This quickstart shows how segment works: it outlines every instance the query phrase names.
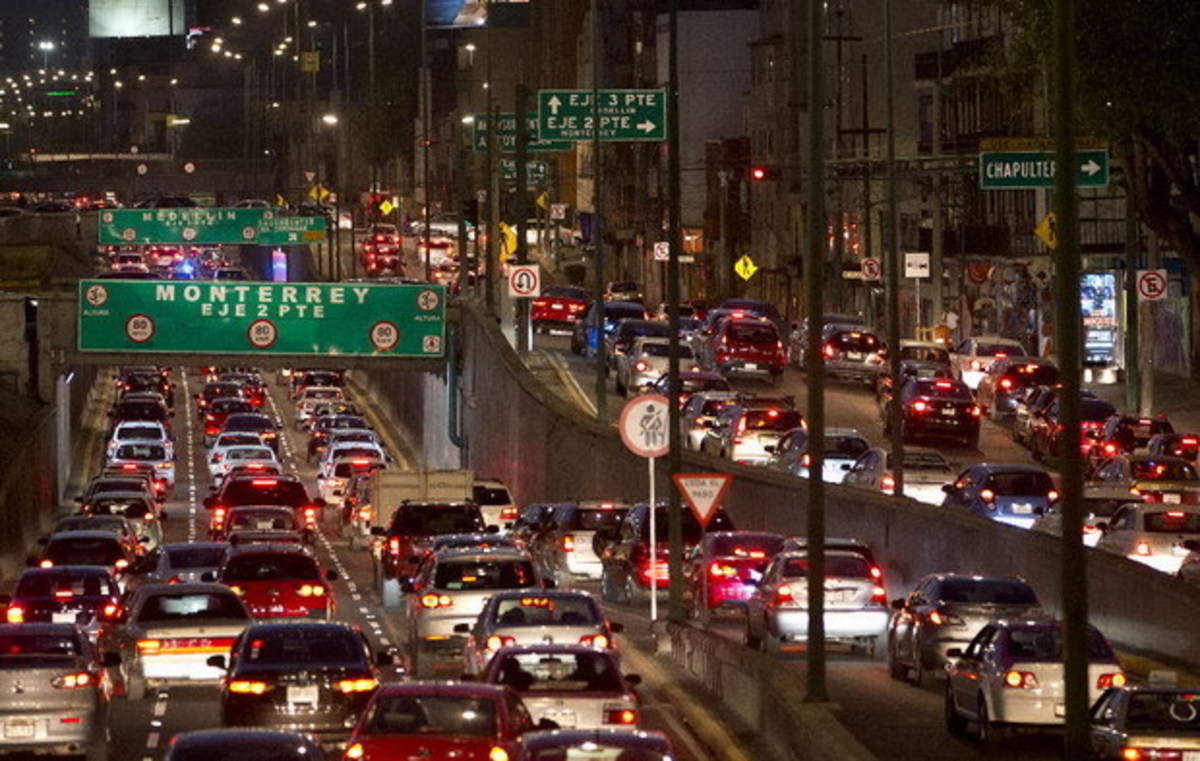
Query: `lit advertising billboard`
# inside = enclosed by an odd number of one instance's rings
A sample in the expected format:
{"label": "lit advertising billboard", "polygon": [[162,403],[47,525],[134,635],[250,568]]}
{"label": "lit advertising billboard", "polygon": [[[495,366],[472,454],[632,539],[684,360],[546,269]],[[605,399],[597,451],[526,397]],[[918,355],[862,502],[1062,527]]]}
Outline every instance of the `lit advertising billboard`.
{"label": "lit advertising billboard", "polygon": [[93,38],[120,38],[166,36],[182,36],[187,28],[187,0],[89,0],[89,36]]}
{"label": "lit advertising billboard", "polygon": [[427,25],[432,28],[473,27],[481,26],[487,23],[489,6],[505,4],[527,4],[529,0],[449,0],[426,0],[426,17]]}

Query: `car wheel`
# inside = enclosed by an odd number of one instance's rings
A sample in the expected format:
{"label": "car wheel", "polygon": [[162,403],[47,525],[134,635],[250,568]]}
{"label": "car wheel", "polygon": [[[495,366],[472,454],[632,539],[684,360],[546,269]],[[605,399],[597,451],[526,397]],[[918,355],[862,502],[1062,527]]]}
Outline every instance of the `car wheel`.
{"label": "car wheel", "polygon": [[945,692],[944,707],[944,720],[946,728],[949,734],[957,738],[966,738],[968,722],[958,712],[954,702],[952,690],[948,680]]}
{"label": "car wheel", "polygon": [[923,686],[927,672],[923,661],[923,657],[919,643],[914,643],[914,652],[913,663],[909,675],[910,680],[915,686],[919,687]]}
{"label": "car wheel", "polygon": [[990,720],[988,716],[988,711],[986,703],[982,695],[978,698],[978,702],[975,725],[975,738],[978,743],[985,744],[991,741],[996,733],[996,728]]}
{"label": "car wheel", "polygon": [[889,636],[887,652],[887,659],[888,671],[890,678],[898,680],[903,679],[907,670],[904,665],[900,662],[896,650],[896,643],[894,639]]}
{"label": "car wheel", "polygon": [[147,686],[145,678],[138,674],[131,673],[126,676],[125,683],[125,696],[127,700],[134,701],[140,701],[145,698]]}
{"label": "car wheel", "polygon": [[601,597],[605,602],[615,603],[619,601],[615,583],[612,575],[606,567],[602,572],[601,581]]}
{"label": "car wheel", "polygon": [[755,633],[752,625],[750,622],[750,616],[747,612],[744,634],[744,644],[751,649],[759,649],[761,646],[761,637]]}
{"label": "car wheel", "polygon": [[402,596],[399,579],[389,579],[385,577],[381,583],[380,595],[381,603],[385,608],[395,608],[400,606]]}

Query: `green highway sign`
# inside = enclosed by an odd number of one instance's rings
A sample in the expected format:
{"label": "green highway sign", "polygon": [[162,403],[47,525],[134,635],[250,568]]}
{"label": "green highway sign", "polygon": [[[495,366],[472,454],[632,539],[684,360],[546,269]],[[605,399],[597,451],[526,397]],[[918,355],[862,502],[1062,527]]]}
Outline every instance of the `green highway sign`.
{"label": "green highway sign", "polygon": [[[527,179],[527,186],[532,187],[543,186],[547,184],[548,176],[548,170],[547,163],[543,161],[528,161],[526,165]],[[515,184],[517,180],[517,164],[515,159],[501,158],[499,164],[502,181],[507,184]]]}
{"label": "green highway sign", "polygon": [[206,208],[183,208],[105,210],[100,213],[98,242],[105,245],[140,244],[182,244],[203,245],[236,244],[280,245],[326,241],[326,225],[323,217],[283,217],[273,209]]}
{"label": "green highway sign", "polygon": [[[980,188],[987,190],[1003,190],[1049,188],[1054,186],[1056,170],[1055,154],[1051,151],[986,151],[980,153]],[[1077,185],[1081,187],[1103,187],[1109,184],[1109,155],[1106,149],[1090,149],[1075,151],[1074,167]]]}
{"label": "green highway sign", "polygon": [[[499,151],[503,153],[515,153],[517,148],[517,125],[515,113],[499,113],[494,131]],[[572,142],[567,140],[551,141],[538,139],[538,122],[536,114],[530,113],[526,116],[530,139],[527,150],[538,152],[563,151],[570,150],[574,147]],[[488,114],[475,114],[473,118],[473,134],[472,143],[474,152],[483,152],[487,150],[488,127],[489,119]]]}
{"label": "green highway sign", "polygon": [[[666,92],[660,89],[614,89],[600,91],[598,105],[600,139],[611,141],[662,141],[666,139]],[[538,94],[538,136],[544,140],[593,140],[593,119],[592,90],[541,90]]]}
{"label": "green highway sign", "polygon": [[78,350],[85,352],[153,352],[158,353],[338,356],[342,355],[438,358],[444,355],[446,289],[439,285],[394,285],[317,283],[145,281],[137,280],[81,280],[78,299]]}

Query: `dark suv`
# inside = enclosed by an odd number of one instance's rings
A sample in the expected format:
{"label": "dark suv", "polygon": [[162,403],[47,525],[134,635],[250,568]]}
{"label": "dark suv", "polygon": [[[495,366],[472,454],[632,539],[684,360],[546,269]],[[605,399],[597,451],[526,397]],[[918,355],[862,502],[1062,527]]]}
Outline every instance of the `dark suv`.
{"label": "dark suv", "polygon": [[383,540],[377,546],[376,565],[378,588],[382,604],[386,607],[399,605],[402,592],[402,583],[411,577],[425,554],[431,550],[434,537],[445,534],[486,533],[487,527],[479,506],[472,502],[431,502],[406,500],[396,508],[386,528],[379,526],[372,527],[371,534]]}
{"label": "dark suv", "polygon": [[224,529],[224,522],[230,508],[245,505],[280,506],[291,508],[297,523],[308,533],[313,532],[321,517],[320,513],[325,504],[324,500],[311,498],[300,478],[293,475],[271,475],[238,477],[226,481],[218,493],[205,499],[203,504],[210,512],[210,532],[215,536],[222,536]]}
{"label": "dark suv", "polygon": [[[910,378],[901,388],[897,399],[891,401],[901,405],[901,431],[905,441],[912,441],[926,437],[956,438],[962,441],[963,445],[972,448],[978,445],[981,411],[968,388],[962,381],[945,379],[928,379]],[[884,431],[889,433],[891,416],[885,409]]]}
{"label": "dark suv", "polygon": [[1019,398],[1030,388],[1058,383],[1059,377],[1058,369],[1050,360],[1027,357],[1005,357],[995,361],[983,376],[976,390],[976,397],[981,407],[988,412],[993,420],[999,421],[1003,416],[1014,412]]}
{"label": "dark suv", "polygon": [[[601,556],[601,595],[605,601],[635,604],[647,601],[652,591],[666,590],[669,582],[668,567],[668,511],[662,504],[654,511],[656,542],[652,550],[650,543],[650,505],[643,503],[631,507],[618,525],[598,531],[595,546]],[[702,527],[689,510],[682,513],[684,557],[688,557],[692,548],[698,545],[706,531],[734,531],[733,521],[720,509],[711,518],[707,528]],[[651,565],[652,556],[655,564],[652,576]]]}

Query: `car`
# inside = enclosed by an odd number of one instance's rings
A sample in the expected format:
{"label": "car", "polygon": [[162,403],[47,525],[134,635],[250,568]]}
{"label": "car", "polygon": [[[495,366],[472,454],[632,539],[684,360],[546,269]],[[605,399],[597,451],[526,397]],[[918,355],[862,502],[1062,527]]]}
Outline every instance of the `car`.
{"label": "car", "polygon": [[1083,500],[1091,510],[1109,515],[1120,504],[1133,501],[1155,502],[1166,504],[1200,504],[1200,474],[1194,464],[1180,458],[1145,454],[1121,454],[1100,462],[1083,486]]}
{"label": "car", "polygon": [[514,761],[547,761],[551,759],[569,759],[593,757],[636,760],[641,761],[671,761],[677,757],[668,738],[660,732],[643,730],[609,729],[595,730],[575,730],[565,729],[533,732],[523,735],[520,739]]}
{"label": "car", "polygon": [[455,628],[460,624],[472,624],[483,609],[488,598],[497,591],[515,589],[537,594],[541,591],[543,584],[528,553],[520,548],[475,548],[442,549],[425,555],[410,582],[402,585],[407,595],[407,629],[409,633],[411,670],[419,679],[433,675],[437,659],[447,653],[458,656],[467,638]]}
{"label": "car", "polygon": [[1090,714],[1090,743],[1094,758],[1100,761],[1147,761],[1177,759],[1189,761],[1200,747],[1200,697],[1194,688],[1127,686],[1113,687],[1103,692],[1092,708]]}
{"label": "car", "polygon": [[535,723],[545,720],[570,729],[598,729],[610,727],[636,728],[641,720],[639,701],[632,688],[642,682],[639,675],[622,673],[617,655],[611,651],[580,644],[540,644],[502,647],[494,656],[482,675],[483,683],[507,686],[517,692]]}
{"label": "car", "polygon": [[160,444],[166,448],[170,456],[174,458],[174,442],[171,433],[162,423],[152,422],[131,421],[118,424],[114,429],[106,446],[105,455],[106,460],[114,456],[117,449],[120,445],[128,443],[155,443]]}
{"label": "car", "polygon": [[310,536],[299,531],[272,529],[253,529],[242,528],[232,530],[228,533],[227,541],[231,547],[245,546],[254,544],[261,545],[294,546],[299,547],[312,542]]}
{"label": "car", "polygon": [[332,370],[308,370],[294,370],[290,377],[290,398],[294,401],[300,398],[308,387],[345,387],[344,371]]}
{"label": "car", "polygon": [[537,728],[524,704],[511,688],[490,684],[443,682],[414,682],[384,685],[377,691],[362,713],[346,745],[344,761],[366,761],[370,759],[430,759],[453,758],[465,761],[501,761],[512,758],[518,737]]}
{"label": "car", "polygon": [[219,526],[209,527],[212,540],[229,540],[231,533],[239,531],[279,531],[298,532],[308,542],[312,542],[312,530],[297,520],[295,513],[291,508],[281,506],[259,505],[243,505],[229,508]]}
{"label": "car", "polygon": [[247,397],[219,397],[210,401],[202,413],[203,437],[203,443],[205,447],[212,446],[217,437],[224,429],[225,422],[231,414],[251,413],[256,410]]}
{"label": "car", "polygon": [[[122,518],[128,523],[135,534],[137,541],[133,548],[136,555],[145,555],[155,553],[163,541],[163,530],[162,523],[167,513],[156,510],[156,503],[148,499],[140,492],[102,492],[83,504],[81,508],[81,515],[85,517],[93,516],[97,517],[108,516]],[[81,523],[79,528],[86,528],[89,524]]]}
{"label": "car", "polygon": [[93,639],[104,622],[115,620],[121,612],[121,591],[107,568],[93,565],[63,565],[49,568],[30,568],[22,572],[10,596],[0,594],[0,600],[5,606],[5,623],[12,624],[51,623],[76,625]]}
{"label": "car", "polygon": [[[376,461],[389,466],[392,462],[392,458],[388,455],[383,446],[376,438],[364,441],[356,440],[344,440],[336,443],[331,440],[328,444],[318,463],[318,476],[331,473],[335,463],[345,460],[361,459],[371,461]],[[363,432],[353,432],[353,437],[361,437]],[[351,435],[351,432],[342,432],[346,435]]]}
{"label": "car", "polygon": [[303,619],[332,620],[336,605],[330,583],[339,579],[336,571],[322,569],[316,558],[305,549],[291,544],[254,544],[231,547],[216,574],[202,576],[203,581],[216,581],[231,587],[243,600],[255,619]]}
{"label": "car", "polygon": [[934,573],[919,579],[908,596],[891,601],[892,612],[888,628],[887,654],[889,674],[896,679],[907,678],[920,687],[927,675],[942,672],[947,662],[946,652],[951,648],[966,648],[981,628],[991,621],[1003,618],[1021,619],[1040,612],[1040,602],[1033,588],[1023,578],[954,573]]}
{"label": "car", "polygon": [[848,380],[874,386],[876,377],[886,358],[885,340],[872,328],[856,326],[839,326],[827,332],[822,343],[821,351],[826,375],[830,378]]}
{"label": "car", "polygon": [[160,548],[155,566],[144,576],[144,582],[182,583],[199,581],[202,575],[209,572],[215,573],[219,568],[229,548],[227,542],[172,542],[163,544]]}
{"label": "car", "polygon": [[[807,361],[806,356],[810,333],[813,333],[810,320],[806,319],[801,322],[792,324],[788,333],[788,350],[790,363],[802,369]],[[826,313],[822,315],[820,327],[822,337],[828,335],[828,331],[847,328],[867,328],[865,321],[859,316],[837,313]]]}
{"label": "car", "polygon": [[304,426],[308,424],[311,417],[313,408],[318,404],[345,398],[345,392],[342,387],[334,386],[306,386],[295,400],[295,425],[297,430],[303,430]]}
{"label": "car", "polygon": [[255,446],[264,445],[261,435],[257,432],[241,431],[219,433],[208,446],[210,454],[214,450],[220,448],[225,448],[233,446]]}
{"label": "car", "polygon": [[965,339],[956,346],[950,355],[951,365],[957,377],[965,383],[973,392],[986,372],[994,360],[1008,356],[1029,356],[1020,341],[996,335],[985,335]]}
{"label": "car", "polygon": [[1174,428],[1165,416],[1148,417],[1124,414],[1114,414],[1104,422],[1093,439],[1089,457],[1092,462],[1121,453],[1132,453],[1147,446],[1151,438],[1156,435],[1174,433]]}
{"label": "car", "polygon": [[68,753],[88,761],[107,761],[109,757],[109,709],[111,689],[103,674],[105,668],[117,665],[116,658],[100,655],[80,629],[72,624],[39,623],[0,626],[0,712],[4,717],[4,732],[0,742],[0,753],[56,754]]}
{"label": "car", "polygon": [[338,456],[336,449],[330,450],[337,459],[330,461],[324,461],[317,475],[318,493],[328,506],[340,508],[345,494],[347,484],[354,475],[372,472],[388,468],[388,460],[378,456]]}
{"label": "car", "polygon": [[141,569],[141,559],[138,553],[132,550],[115,534],[100,530],[76,530],[61,532],[50,536],[41,554],[41,560],[36,564],[42,568],[51,568],[69,565],[94,565],[103,567],[122,588],[134,573]]}
{"label": "car", "polygon": [[216,684],[224,675],[224,671],[207,665],[208,655],[228,654],[235,639],[252,621],[251,614],[238,594],[224,585],[199,582],[156,582],[142,584],[127,595],[119,619],[104,626],[98,638],[98,645],[103,652],[119,654],[121,680],[126,698],[134,701],[143,699],[149,687],[211,683]]}
{"label": "car", "polygon": [[394,224],[375,223],[368,228],[360,242],[362,267],[368,275],[381,271],[402,271],[403,267],[402,262],[403,252],[401,247],[402,237]]}
{"label": "car", "polygon": [[[956,647],[948,650],[947,680],[945,690],[945,721],[948,732],[955,737],[965,737],[973,724],[976,739],[984,743],[1003,727],[1043,728],[1061,726],[1064,722],[1064,672],[1062,623],[1051,618],[1007,619],[986,624],[965,649]],[[1125,685],[1127,679],[1110,644],[1095,627],[1089,627],[1087,635],[1088,703],[1093,703],[1106,688]]]}
{"label": "car", "polygon": [[[922,447],[904,447],[903,495],[927,504],[940,506],[944,500],[943,486],[953,481],[956,473],[953,465],[938,450]],[[844,485],[894,496],[896,487],[893,456],[889,449],[873,447],[862,455],[848,470],[843,481]]]}
{"label": "car", "polygon": [[178,733],[171,738],[164,761],[256,761],[265,757],[275,761],[326,761],[326,757],[319,744],[305,733],[280,731],[257,728],[198,730]]}
{"label": "car", "polygon": [[494,479],[478,479],[472,486],[472,500],[480,509],[489,530],[493,527],[498,531],[504,531],[509,529],[518,516],[519,511],[507,487],[501,481]]}
{"label": "car", "polygon": [[[873,572],[874,566],[859,553],[843,550],[825,549],[825,603],[823,619],[827,641],[846,643],[865,651],[872,657],[883,652],[889,615],[885,588]],[[777,554],[763,571],[762,579],[746,601],[745,642],[749,647],[758,648],[771,655],[799,650],[807,640],[809,615],[807,606],[808,552],[795,551]]]}
{"label": "car", "polygon": [[[640,393],[667,375],[670,350],[670,338],[645,336],[636,338],[627,350],[620,352],[614,351],[612,356],[616,363],[616,391],[623,396],[628,396],[632,393]],[[678,356],[681,363],[681,369],[693,372],[700,372],[700,366],[694,362],[691,347],[682,343],[678,348]]]}
{"label": "car", "polygon": [[606,284],[604,292],[604,299],[608,301],[616,301],[639,302],[643,301],[643,295],[640,287],[636,282],[630,281],[611,281]]}
{"label": "car", "polygon": [[218,654],[208,656],[207,665],[226,670],[221,685],[220,712],[222,726],[230,727],[250,726],[304,732],[316,736],[322,744],[339,746],[350,738],[351,728],[362,717],[379,685],[380,667],[393,664],[392,654],[373,650],[359,627],[337,622],[303,623],[257,623],[246,628],[233,644],[228,657]]}
{"label": "car", "polygon": [[721,610],[743,611],[747,601],[762,578],[763,571],[774,556],[783,549],[784,537],[774,532],[744,531],[707,532],[690,553],[684,566],[684,597],[690,604],[690,611],[706,627],[714,611]]}
{"label": "car", "polygon": [[279,461],[274,450],[267,445],[237,445],[213,449],[209,456],[207,465],[211,480],[215,483],[220,482],[232,467],[257,462],[267,465],[280,467]]}
{"label": "car", "polygon": [[1044,512],[1058,501],[1059,493],[1049,473],[1039,467],[1020,464],[998,464],[980,463],[965,468],[952,483],[942,488],[946,495],[942,507],[967,511],[986,518],[1022,528],[1029,528],[1040,513]]}
{"label": "car", "polygon": [[328,445],[329,437],[334,433],[340,431],[372,431],[366,419],[358,415],[337,414],[321,415],[314,414],[308,428],[307,461],[312,462],[323,454]]}
{"label": "car", "polygon": [[542,288],[540,295],[534,298],[531,303],[530,319],[535,333],[551,333],[555,331],[572,331],[583,315],[591,299],[587,290],[581,287],[566,285],[553,285]]}
{"label": "car", "polygon": [[723,408],[718,414],[701,443],[700,452],[746,464],[763,465],[769,460],[784,434],[792,430],[806,426],[805,418],[787,402],[774,399],[757,398],[739,400]]}
{"label": "car", "polygon": [[620,366],[619,361],[621,357],[631,351],[636,341],[642,338],[656,338],[669,339],[669,324],[658,320],[629,318],[620,320],[611,332],[607,333],[605,337],[605,352],[609,370],[618,370]]}
{"label": "car", "polygon": [[241,385],[232,381],[212,381],[207,383],[202,387],[200,392],[194,395],[198,415],[202,417],[205,412],[215,399],[243,399]]}
{"label": "car", "polygon": [[39,544],[45,544],[51,535],[67,531],[88,530],[98,530],[110,532],[120,537],[121,541],[136,554],[145,554],[146,550],[142,543],[138,534],[131,522],[122,515],[102,515],[75,514],[62,517],[58,520],[50,533],[43,537],[39,538]]}
{"label": "car", "polygon": [[993,362],[981,378],[975,390],[976,401],[993,420],[998,421],[1014,411],[1019,394],[1028,388],[1059,383],[1058,367],[1050,360],[1031,357],[1007,356]]}
{"label": "car", "polygon": [[547,527],[554,512],[559,506],[571,503],[567,502],[549,502],[545,503],[532,503],[521,509],[516,520],[507,533],[507,537],[522,546],[530,546],[534,538]]}
{"label": "car", "polygon": [[[682,409],[692,396],[698,393],[715,391],[724,392],[732,392],[733,388],[725,377],[716,371],[702,370],[687,370],[682,365],[679,374],[679,401]],[[664,375],[647,387],[647,392],[669,396],[669,375]]]}
{"label": "car", "polygon": [[434,234],[428,240],[424,237],[417,239],[416,252],[417,259],[422,262],[427,262],[434,267],[456,262],[458,256],[456,239],[447,235]]}
{"label": "car", "polygon": [[723,409],[742,398],[741,393],[731,390],[699,391],[689,397],[680,414],[681,437],[687,450],[699,451],[710,429]]}
{"label": "car", "polygon": [[613,634],[623,631],[621,624],[611,624],[590,594],[579,591],[544,590],[533,596],[524,590],[498,592],[490,597],[473,624],[456,624],[456,632],[468,635],[463,650],[463,673],[475,677],[483,673],[494,654],[504,647],[543,644],[577,644],[598,649],[611,649],[617,647]]}
{"label": "car", "polygon": [[279,426],[269,417],[260,413],[234,413],[227,417],[222,428],[222,433],[245,432],[257,433],[260,437],[262,443],[270,447],[278,456],[279,452]]}
{"label": "car", "polygon": [[774,303],[759,299],[739,297],[725,299],[718,307],[718,309],[733,313],[766,319],[776,326],[781,336],[785,333],[788,327],[787,322]]}
{"label": "car", "polygon": [[781,383],[787,360],[781,334],[775,324],[767,318],[730,316],[717,324],[711,337],[702,344],[704,350],[696,353],[702,365],[728,376],[733,374],[767,375],[776,386]]}
{"label": "car", "polygon": [[[858,430],[847,428],[827,428],[825,435],[824,461],[822,469],[822,480],[829,483],[841,483],[856,460],[870,448],[870,443]],[[803,478],[809,478],[809,456],[808,451],[809,433],[806,428],[800,427],[787,432],[779,442],[765,463],[766,467]]]}
{"label": "car", "polygon": [[965,384],[955,380],[910,378],[901,387],[898,394],[884,411],[884,434],[890,434],[892,422],[890,405],[900,405],[900,429],[902,438],[906,443],[929,438],[959,440],[964,447],[975,449],[978,445],[982,411]]}
{"label": "car", "polygon": [[1035,419],[1042,414],[1055,399],[1061,387],[1057,384],[1027,388],[1018,394],[1014,394],[1014,402],[1011,426],[1011,435],[1014,441],[1025,446],[1030,446],[1030,434]]}
{"label": "car", "polygon": [[1200,506],[1147,503],[1128,503],[1117,508],[1110,520],[1102,526],[1102,533],[1095,546],[1099,549],[1121,555],[1169,574],[1177,574],[1190,550],[1185,543],[1200,540]]}
{"label": "car", "polygon": [[380,539],[376,553],[377,579],[381,603],[386,607],[395,607],[401,603],[401,584],[409,579],[417,569],[417,564],[432,544],[437,535],[475,532],[484,533],[487,526],[478,505],[472,502],[450,502],[405,500],[394,510],[387,526],[372,526],[371,534]]}
{"label": "car", "polygon": [[1146,445],[1147,453],[1153,455],[1163,455],[1182,458],[1195,465],[1200,461],[1200,434],[1172,432],[1156,434],[1149,439]]}
{"label": "car", "polygon": [[299,525],[315,528],[325,504],[320,498],[312,499],[300,477],[292,475],[280,475],[262,476],[254,475],[247,477],[228,479],[222,483],[218,491],[206,498],[203,504],[210,512],[210,527],[224,519],[225,510],[241,505],[276,505],[291,508]]}
{"label": "car", "polygon": [[[658,594],[668,589],[668,510],[661,503],[652,511],[648,504],[640,503],[628,509],[616,527],[607,527],[595,537],[602,564],[600,584],[602,599],[607,602],[623,602],[627,604],[643,604],[649,600],[651,594]],[[690,511],[683,511],[681,518],[684,557],[698,544],[706,531],[731,531],[735,529],[732,519],[719,507],[712,515],[707,526],[703,528]],[[651,520],[654,522],[655,543],[651,543]]]}
{"label": "car", "polygon": [[614,331],[618,323],[626,319],[646,320],[648,316],[644,305],[635,302],[617,301],[607,301],[597,302],[593,301],[588,307],[582,318],[576,323],[572,333],[570,348],[573,353],[579,355],[594,356],[598,350],[599,345]]}
{"label": "car", "polygon": [[540,524],[538,530],[528,539],[528,544],[543,576],[561,588],[571,588],[584,579],[595,580],[602,576],[602,561],[595,549],[595,535],[616,528],[631,505],[626,502],[607,500],[583,500],[557,505]]}
{"label": "car", "polygon": [[[949,364],[910,359],[902,359],[899,364],[899,375],[902,385],[910,379],[915,378],[929,380],[955,380]],[[878,403],[881,411],[881,415],[886,414],[887,407],[893,395],[896,385],[892,377],[890,364],[885,362],[881,367],[876,377],[875,388]]]}
{"label": "car", "polygon": [[[1028,436],[1031,453],[1035,460],[1044,461],[1060,456],[1059,440],[1062,432],[1060,402],[1057,396],[1042,412],[1030,421]],[[1087,395],[1080,395],[1080,455],[1086,459],[1093,448],[1095,439],[1105,421],[1115,414],[1115,407],[1106,401]]]}
{"label": "car", "polygon": [[151,466],[155,480],[162,483],[165,490],[169,492],[175,485],[175,473],[174,452],[162,443],[137,441],[120,444],[108,460],[108,467],[119,467],[127,463],[131,463]]}
{"label": "car", "polygon": [[75,498],[75,502],[82,505],[101,494],[115,492],[133,492],[146,496],[157,504],[165,500],[165,494],[161,494],[155,490],[151,478],[147,475],[131,472],[118,471],[93,478],[82,494]]}

